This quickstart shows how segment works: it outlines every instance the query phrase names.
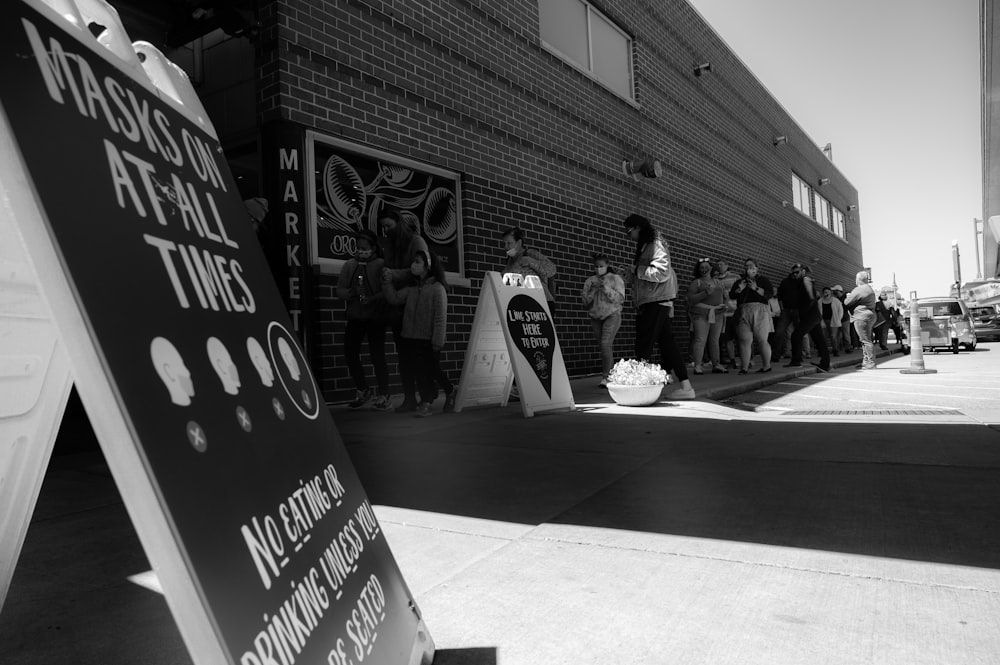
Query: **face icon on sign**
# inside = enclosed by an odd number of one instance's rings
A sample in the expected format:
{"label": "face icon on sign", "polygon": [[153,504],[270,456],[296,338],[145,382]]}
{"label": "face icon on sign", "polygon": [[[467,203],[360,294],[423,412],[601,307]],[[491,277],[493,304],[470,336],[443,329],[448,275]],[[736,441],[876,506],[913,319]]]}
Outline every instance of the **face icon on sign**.
{"label": "face icon on sign", "polygon": [[265,352],[259,342],[253,337],[248,337],[247,342],[247,348],[248,354],[256,370],[263,385],[269,387],[273,386],[274,378],[274,373],[269,360]]}
{"label": "face icon on sign", "polygon": [[292,380],[296,381],[300,381],[301,372],[299,365],[294,353],[287,341],[283,338],[279,338],[277,342],[278,351],[287,368]]}
{"label": "face icon on sign", "polygon": [[151,359],[157,374],[168,390],[172,402],[177,405],[186,406],[191,405],[191,398],[195,393],[191,375],[182,358],[173,344],[163,337],[157,337],[152,340],[150,348]]}
{"label": "face icon on sign", "polygon": [[226,393],[233,395],[238,394],[241,385],[238,371],[232,360],[228,350],[218,338],[210,337],[207,342],[206,348],[211,363],[222,383]]}

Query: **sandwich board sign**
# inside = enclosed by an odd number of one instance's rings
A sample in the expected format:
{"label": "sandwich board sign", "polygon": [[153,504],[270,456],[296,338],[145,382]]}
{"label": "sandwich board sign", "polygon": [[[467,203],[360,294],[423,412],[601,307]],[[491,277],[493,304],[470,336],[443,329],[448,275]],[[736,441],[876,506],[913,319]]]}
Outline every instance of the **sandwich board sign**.
{"label": "sandwich board sign", "polygon": [[[6,293],[0,324],[9,326],[20,309],[53,322],[52,345],[20,353],[5,342],[36,343],[28,335],[6,336],[2,354],[48,362],[54,378],[27,401],[60,414],[68,386],[65,358],[126,507],[194,662],[203,665],[425,663],[433,659],[433,645],[302,352],[210,123],[183,73],[147,43],[130,44],[115,11],[101,0],[18,0],[7,5],[0,27],[0,229],[14,230],[40,292],[24,291],[24,303],[12,305]],[[0,481],[21,473],[31,486],[48,459],[21,460],[0,448]],[[34,498],[15,507],[20,519],[0,520],[0,541],[21,540]],[[39,424],[14,422],[37,439],[52,438]],[[90,34],[93,24],[106,27],[97,39]]]}
{"label": "sandwich board sign", "polygon": [[484,277],[456,399],[456,412],[467,406],[506,406],[514,379],[518,385],[519,399],[524,417],[531,417],[539,411],[574,409],[575,404],[557,336],[540,281],[536,276],[510,273],[487,272]]}

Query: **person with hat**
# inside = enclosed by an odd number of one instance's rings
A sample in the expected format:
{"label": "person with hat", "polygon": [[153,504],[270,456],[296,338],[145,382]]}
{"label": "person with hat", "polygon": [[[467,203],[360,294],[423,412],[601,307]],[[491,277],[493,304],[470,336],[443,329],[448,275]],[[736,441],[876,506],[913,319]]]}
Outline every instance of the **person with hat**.
{"label": "person with hat", "polygon": [[623,221],[627,234],[635,243],[634,263],[630,265],[624,277],[633,289],[633,299],[637,310],[635,323],[636,333],[635,351],[637,358],[648,361],[652,358],[654,343],[659,345],[661,367],[669,373],[673,371],[682,386],[667,397],[672,400],[695,399],[695,392],[688,377],[683,357],[675,341],[672,330],[673,308],[678,289],[676,275],[671,263],[667,243],[647,218],[637,214],[631,214]]}
{"label": "person with hat", "polygon": [[796,263],[791,266],[789,274],[780,282],[775,294],[781,306],[781,313],[775,323],[774,340],[772,355],[775,359],[784,357],[789,334],[789,329],[797,326],[799,322],[799,311],[805,297],[802,287],[802,264]]}
{"label": "person with hat", "polygon": [[841,347],[844,353],[849,353],[858,346],[853,338],[853,326],[850,321],[850,314],[843,305],[845,298],[845,293],[844,288],[839,283],[830,288],[833,295],[841,304],[841,325],[839,329],[839,333],[842,346]]}

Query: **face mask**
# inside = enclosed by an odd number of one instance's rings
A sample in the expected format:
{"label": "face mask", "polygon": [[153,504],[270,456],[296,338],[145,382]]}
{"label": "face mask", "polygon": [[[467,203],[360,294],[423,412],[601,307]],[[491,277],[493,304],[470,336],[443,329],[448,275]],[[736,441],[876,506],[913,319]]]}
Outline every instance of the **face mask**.
{"label": "face mask", "polygon": [[358,250],[355,255],[356,259],[360,261],[366,261],[370,259],[373,254],[372,250]]}
{"label": "face mask", "polygon": [[607,266],[597,266],[596,269],[596,274],[600,276],[602,276],[606,274],[608,270]]}
{"label": "face mask", "polygon": [[423,276],[425,269],[421,266],[411,266],[411,272],[414,276],[419,277]]}

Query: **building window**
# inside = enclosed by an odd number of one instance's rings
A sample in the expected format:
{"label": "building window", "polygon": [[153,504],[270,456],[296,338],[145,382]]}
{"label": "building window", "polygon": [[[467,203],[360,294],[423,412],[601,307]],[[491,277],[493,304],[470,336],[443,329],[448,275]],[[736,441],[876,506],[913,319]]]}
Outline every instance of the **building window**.
{"label": "building window", "polygon": [[585,0],[539,0],[540,36],[544,46],[597,80],[621,96],[630,100],[634,99],[631,55],[632,47],[631,38]]}
{"label": "building window", "polygon": [[819,225],[824,228],[829,230],[831,228],[830,219],[830,206],[828,201],[823,197],[818,194],[814,194],[815,199],[814,204],[814,218]]}
{"label": "building window", "polygon": [[806,215],[811,217],[810,203],[811,201],[811,189],[804,181],[794,174],[792,176],[792,190],[794,207],[799,211]]}
{"label": "building window", "polygon": [[839,237],[846,240],[846,230],[844,214],[839,210],[833,207],[833,232]]}

